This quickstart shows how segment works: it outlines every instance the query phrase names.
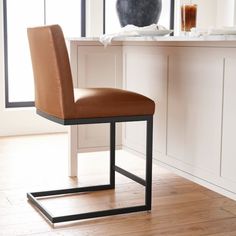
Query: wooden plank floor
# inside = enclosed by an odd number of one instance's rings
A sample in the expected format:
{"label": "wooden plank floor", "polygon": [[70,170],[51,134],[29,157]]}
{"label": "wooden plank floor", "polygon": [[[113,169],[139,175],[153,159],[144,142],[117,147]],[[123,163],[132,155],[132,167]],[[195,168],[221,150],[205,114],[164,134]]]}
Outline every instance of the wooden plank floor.
{"label": "wooden plank floor", "polygon": [[[56,225],[52,227],[27,201],[25,192],[62,188],[67,188],[71,186],[107,183],[108,157],[108,152],[79,154],[79,178],[67,178],[67,134],[59,134],[6,138],[0,138],[0,235],[32,235],[36,236],[47,235],[73,235],[80,236],[101,235],[108,236],[112,235],[147,236],[155,235],[176,236],[198,236],[203,235],[226,236],[236,236],[236,202],[204,188],[155,165],[153,173],[153,209],[151,213],[139,213],[95,219]],[[64,198],[44,200],[44,204],[55,214],[68,214],[91,209],[102,209],[108,207],[119,207],[143,203],[143,187],[117,174],[117,186],[116,191],[109,191],[93,194],[83,194],[79,196],[72,196]],[[117,151],[117,160],[119,165],[140,175],[144,175],[143,160],[123,151]]]}

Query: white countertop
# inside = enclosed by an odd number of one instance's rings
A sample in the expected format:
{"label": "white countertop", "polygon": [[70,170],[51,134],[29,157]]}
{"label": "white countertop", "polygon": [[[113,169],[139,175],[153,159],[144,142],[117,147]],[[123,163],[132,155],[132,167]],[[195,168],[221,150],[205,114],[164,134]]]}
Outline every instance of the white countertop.
{"label": "white countertop", "polygon": [[[192,46],[215,47],[231,47],[236,48],[236,35],[216,35],[214,36],[202,36],[198,37],[170,36],[149,36],[121,37],[117,37],[113,39],[111,45],[123,46],[134,45],[140,45],[140,46],[144,45],[173,46]],[[71,44],[82,45],[104,45],[99,41],[99,37],[81,37],[77,38],[68,38],[68,40]]]}
{"label": "white countertop", "polygon": [[[181,41],[179,42],[187,41],[191,42],[202,41],[236,41],[236,35],[216,35],[212,36],[210,35],[208,36],[193,37],[179,36],[154,36],[139,36],[123,37],[125,36],[120,37],[116,37],[111,41],[139,41],[137,42],[144,41],[167,41],[165,42],[172,41]],[[78,37],[76,38],[68,38],[69,41],[99,41],[99,37]]]}

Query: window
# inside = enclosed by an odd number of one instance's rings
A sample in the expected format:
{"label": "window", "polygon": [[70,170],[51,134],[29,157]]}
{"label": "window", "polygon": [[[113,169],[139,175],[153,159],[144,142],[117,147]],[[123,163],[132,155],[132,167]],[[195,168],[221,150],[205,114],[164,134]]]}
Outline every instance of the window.
{"label": "window", "polygon": [[64,30],[65,37],[76,37],[85,36],[85,0],[8,0],[3,0],[4,8],[4,26],[5,70],[5,81],[6,107],[34,106],[34,93],[33,74],[32,69],[26,29],[30,27],[48,24],[60,24]]}
{"label": "window", "polygon": [[[105,32],[108,33],[112,33],[116,32],[121,28],[118,17],[117,18],[116,7],[116,0],[104,0],[105,8],[104,6],[105,12],[104,16],[105,20]],[[162,10],[160,18],[158,24],[162,25],[169,29],[173,29],[174,27],[174,0],[166,0],[162,1]]]}

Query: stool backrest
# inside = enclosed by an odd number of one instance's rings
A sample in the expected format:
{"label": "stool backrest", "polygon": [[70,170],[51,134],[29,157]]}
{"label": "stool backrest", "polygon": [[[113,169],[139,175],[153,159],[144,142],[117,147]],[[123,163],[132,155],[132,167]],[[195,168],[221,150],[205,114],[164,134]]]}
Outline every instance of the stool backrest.
{"label": "stool backrest", "polygon": [[72,111],[70,111],[71,104],[73,104],[74,100],[72,77],[68,54],[63,33],[59,25],[52,25],[46,26],[32,28],[28,28],[27,30],[30,48],[31,57],[33,69],[35,86],[35,105],[37,109],[50,115],[65,119]]}

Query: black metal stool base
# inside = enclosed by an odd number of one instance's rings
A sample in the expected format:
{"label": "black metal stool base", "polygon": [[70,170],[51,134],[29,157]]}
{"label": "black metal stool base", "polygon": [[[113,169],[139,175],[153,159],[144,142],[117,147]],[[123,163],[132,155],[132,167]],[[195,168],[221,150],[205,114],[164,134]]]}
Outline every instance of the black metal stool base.
{"label": "black metal stool base", "polygon": [[[72,188],[60,190],[44,191],[41,192],[27,193],[27,196],[30,202],[34,204],[41,213],[52,223],[58,223],[93,218],[129,213],[144,211],[151,211],[152,187],[152,146],[153,124],[153,116],[139,116],[137,117],[119,117],[105,118],[93,120],[89,119],[81,121],[81,119],[77,121],[73,120],[66,124],[70,125],[74,124],[105,123],[110,123],[110,184],[86,187]],[[110,209],[99,211],[82,213],[78,214],[70,215],[58,216],[54,216],[47,210],[43,206],[40,202],[40,198],[54,196],[58,196],[63,195],[80,193],[97,191],[113,189],[115,188],[115,171],[123,175],[144,186],[145,186],[145,205],[127,207],[123,208]],[[145,180],[115,165],[115,126],[116,122],[122,122],[125,121],[147,121],[146,153],[146,178]],[[55,121],[52,117],[50,117],[46,114],[41,114],[43,116]],[[56,122],[60,123],[64,122],[57,119]]]}
{"label": "black metal stool base", "polygon": [[27,193],[27,196],[30,202],[32,202],[47,219],[52,223],[57,223],[71,221],[93,218],[94,218],[120,214],[136,212],[141,211],[146,211],[151,210],[145,205],[122,208],[105,210],[101,211],[91,212],[78,214],[61,216],[55,217],[44,208],[40,202],[39,198],[55,196],[71,194],[90,192],[105,190],[114,189],[111,185],[101,185],[99,186],[92,186],[88,187],[74,188],[59,190],[47,191],[41,192]]}

